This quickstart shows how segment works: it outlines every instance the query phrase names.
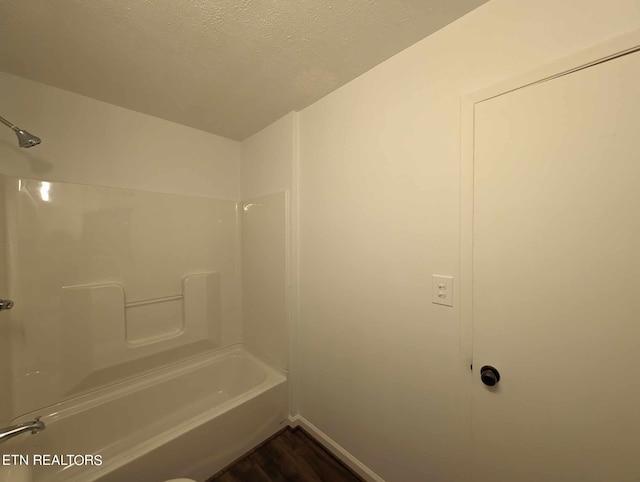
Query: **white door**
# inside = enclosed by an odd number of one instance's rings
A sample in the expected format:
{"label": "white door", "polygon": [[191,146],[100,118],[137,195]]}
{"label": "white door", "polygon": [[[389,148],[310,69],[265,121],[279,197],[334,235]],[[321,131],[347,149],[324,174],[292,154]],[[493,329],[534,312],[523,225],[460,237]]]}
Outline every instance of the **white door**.
{"label": "white door", "polygon": [[[476,104],[475,112],[473,250],[473,482],[640,482],[640,53],[634,53]],[[492,388],[482,383],[479,370],[486,364],[498,370],[501,380]]]}

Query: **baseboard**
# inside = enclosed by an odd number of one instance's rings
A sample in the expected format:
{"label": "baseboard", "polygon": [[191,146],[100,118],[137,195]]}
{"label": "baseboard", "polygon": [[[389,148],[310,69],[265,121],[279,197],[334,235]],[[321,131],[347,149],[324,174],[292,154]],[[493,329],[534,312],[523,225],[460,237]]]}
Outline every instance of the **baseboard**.
{"label": "baseboard", "polygon": [[385,482],[383,478],[378,475],[318,428],[301,415],[289,416],[289,425],[293,428],[300,427],[306,431],[329,450],[332,454],[343,462],[347,466],[367,482]]}

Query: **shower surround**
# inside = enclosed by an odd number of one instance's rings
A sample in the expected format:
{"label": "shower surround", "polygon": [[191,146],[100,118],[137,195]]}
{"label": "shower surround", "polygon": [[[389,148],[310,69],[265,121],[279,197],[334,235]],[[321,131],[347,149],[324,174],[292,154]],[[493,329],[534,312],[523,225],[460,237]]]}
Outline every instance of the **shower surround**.
{"label": "shower surround", "polygon": [[[145,481],[156,463],[164,474],[204,479],[288,423],[288,360],[286,264],[286,196],[284,192],[251,200],[256,209],[244,210],[234,201],[1,176],[2,218],[6,268],[3,284],[16,306],[3,314],[8,344],[2,377],[10,382],[0,418],[16,423],[40,416],[48,428],[37,436],[23,435],[3,445],[3,452],[33,454],[44,453],[103,454],[101,467],[31,467],[34,481],[89,480],[130,477]],[[259,345],[255,334],[264,329],[254,313],[243,337],[242,330],[242,275],[253,290],[270,284],[271,313],[282,317],[278,336],[266,337],[267,345]],[[169,447],[181,457],[153,457]],[[256,355],[244,348],[245,337]],[[205,439],[213,444],[203,452]],[[216,449],[215,440],[227,442]],[[262,272],[270,266],[274,276]],[[255,252],[269,260],[255,259]],[[247,235],[242,237],[244,217]]]}

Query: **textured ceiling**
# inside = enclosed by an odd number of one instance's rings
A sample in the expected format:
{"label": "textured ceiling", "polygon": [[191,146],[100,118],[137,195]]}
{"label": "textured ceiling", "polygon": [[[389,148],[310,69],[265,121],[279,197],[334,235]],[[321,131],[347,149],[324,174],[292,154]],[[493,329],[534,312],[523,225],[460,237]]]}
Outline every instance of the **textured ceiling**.
{"label": "textured ceiling", "polygon": [[114,104],[237,140],[246,138],[291,110],[299,110],[405,48],[482,4],[487,0],[124,0],[99,1],[77,0],[1,0],[0,5],[0,70]]}

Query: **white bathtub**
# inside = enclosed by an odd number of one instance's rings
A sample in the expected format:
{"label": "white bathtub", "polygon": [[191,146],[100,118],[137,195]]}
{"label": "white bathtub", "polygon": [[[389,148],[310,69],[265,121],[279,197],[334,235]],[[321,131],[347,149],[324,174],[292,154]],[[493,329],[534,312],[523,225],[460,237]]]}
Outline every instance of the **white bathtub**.
{"label": "white bathtub", "polygon": [[[201,482],[286,425],[288,413],[288,390],[286,377],[273,367],[240,347],[236,346],[178,364],[170,368],[131,380],[22,417],[19,422],[40,415],[48,428],[37,435],[22,435],[0,446],[0,454],[27,454],[29,478],[32,482],[85,481],[115,482],[119,481],[158,482],[177,477],[191,477]],[[101,455],[102,465],[64,466],[50,466],[34,465],[34,454],[79,455]]]}

